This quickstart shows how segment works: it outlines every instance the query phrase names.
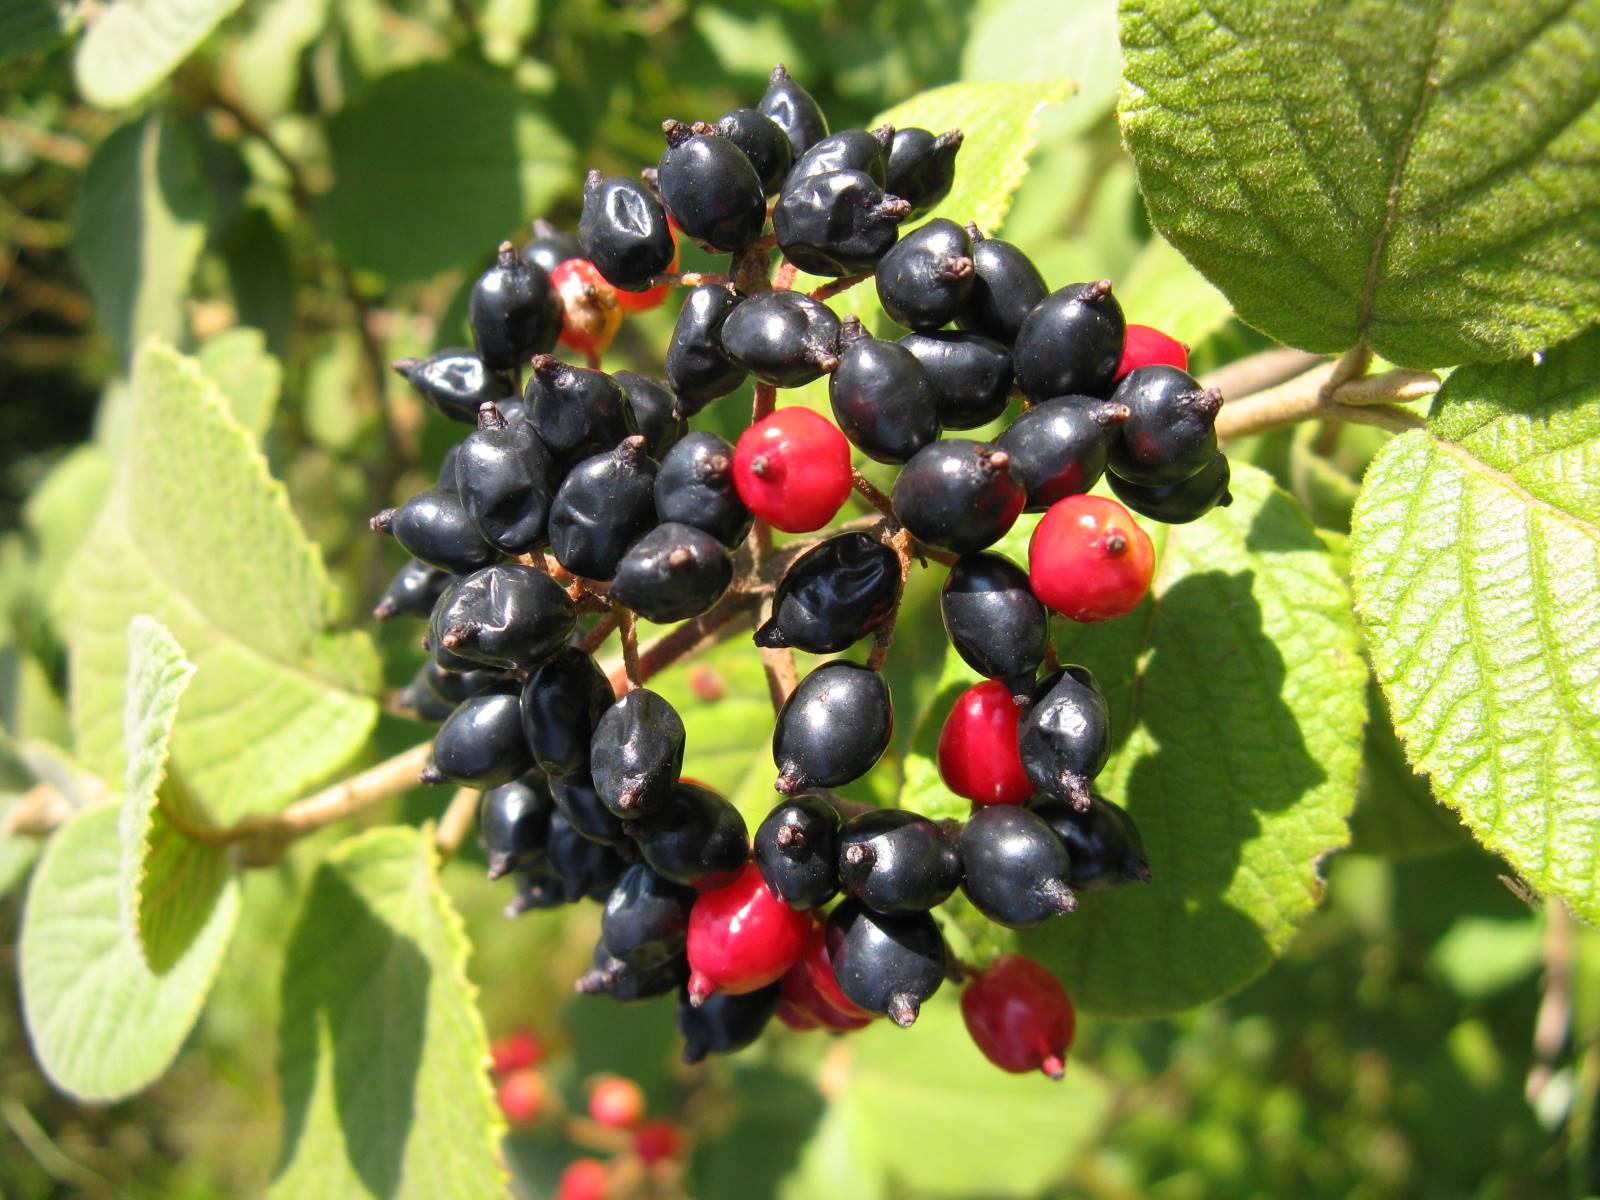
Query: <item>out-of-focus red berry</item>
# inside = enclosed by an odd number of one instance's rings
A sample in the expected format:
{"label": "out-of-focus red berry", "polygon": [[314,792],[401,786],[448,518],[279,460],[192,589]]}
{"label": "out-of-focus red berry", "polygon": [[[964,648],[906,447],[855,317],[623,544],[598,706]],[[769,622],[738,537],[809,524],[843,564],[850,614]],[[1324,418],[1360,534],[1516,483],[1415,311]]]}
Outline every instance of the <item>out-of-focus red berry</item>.
{"label": "out-of-focus red berry", "polygon": [[635,1129],[633,1147],[635,1153],[648,1165],[680,1157],[684,1147],[683,1137],[680,1129],[674,1122],[664,1119],[652,1119],[641,1122]]}
{"label": "out-of-focus red berry", "polygon": [[559,1179],[554,1200],[605,1200],[609,1187],[609,1170],[605,1164],[591,1156],[572,1160],[563,1171]]}
{"label": "out-of-focus red berry", "polygon": [[491,1068],[494,1074],[501,1075],[517,1069],[535,1067],[544,1059],[544,1051],[542,1045],[530,1030],[516,1030],[493,1041],[490,1046]]}
{"label": "out-of-focus red berry", "polygon": [[630,1128],[643,1116],[645,1103],[642,1091],[632,1080],[616,1076],[607,1076],[596,1081],[589,1093],[589,1113],[593,1120],[602,1125],[613,1128]]}
{"label": "out-of-focus red berry", "polygon": [[525,1127],[536,1122],[545,1106],[547,1092],[544,1080],[534,1068],[519,1068],[506,1074],[499,1082],[496,1094],[499,1105],[508,1122],[515,1127]]}

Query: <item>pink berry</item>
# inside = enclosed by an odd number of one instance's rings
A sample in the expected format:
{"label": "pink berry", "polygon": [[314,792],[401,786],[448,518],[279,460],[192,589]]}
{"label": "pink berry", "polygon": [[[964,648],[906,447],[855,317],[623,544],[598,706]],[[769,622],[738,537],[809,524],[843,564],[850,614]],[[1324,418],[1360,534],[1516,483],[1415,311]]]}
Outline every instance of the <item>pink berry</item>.
{"label": "pink berry", "polygon": [[941,776],[949,789],[979,805],[1022,804],[1032,795],[1034,789],[1022,764],[1018,744],[1018,729],[1022,714],[1005,682],[989,679],[966,690],[958,697],[943,725],[938,742],[937,761]]}
{"label": "pink berry", "polygon": [[535,1067],[544,1059],[543,1047],[532,1032],[525,1030],[516,1030],[492,1042],[490,1046],[491,1068],[495,1075],[503,1075],[517,1069]]}
{"label": "pink berry", "polygon": [[687,954],[691,972],[687,987],[692,1001],[698,1002],[717,991],[737,995],[754,991],[778,980],[802,955],[815,922],[810,914],[790,907],[770,890],[753,860],[728,885],[700,893],[691,908],[687,936]]}
{"label": "pink berry", "polygon": [[1076,495],[1062,499],[1050,507],[1034,531],[1029,546],[1029,572],[1032,591],[1046,606],[1078,622],[1096,622],[1125,614],[1135,608],[1149,590],[1155,563],[1152,540],[1121,505],[1110,499],[1089,495]]}
{"label": "pink berry", "polygon": [[643,1116],[645,1103],[642,1091],[632,1080],[616,1076],[607,1076],[595,1082],[589,1094],[589,1112],[592,1119],[601,1125],[612,1128],[630,1128]]}
{"label": "pink berry", "polygon": [[1039,963],[1020,955],[1003,955],[964,988],[960,1003],[968,1032],[985,1056],[1007,1072],[1024,1073],[1039,1069],[1054,1079],[1061,1079],[1075,1030],[1075,1014],[1069,997],[1059,981]]}
{"label": "pink berry", "polygon": [[577,1158],[567,1165],[559,1178],[554,1200],[605,1200],[609,1187],[609,1171],[605,1164],[592,1157]]}
{"label": "pink berry", "polygon": [[843,505],[852,487],[850,445],[838,428],[810,408],[791,407],[773,413],[747,428],[736,443],[733,470],[735,490],[753,514],[778,529],[794,533],[815,531],[826,525]]}
{"label": "pink berry", "polygon": [[506,1074],[498,1084],[496,1094],[499,1105],[508,1122],[514,1126],[526,1126],[536,1122],[545,1105],[546,1089],[544,1081],[537,1071],[531,1068],[518,1068]]}
{"label": "pink berry", "polygon": [[1153,326],[1127,324],[1123,353],[1114,377],[1119,380],[1133,370],[1144,366],[1167,365],[1186,371],[1188,366],[1188,346]]}

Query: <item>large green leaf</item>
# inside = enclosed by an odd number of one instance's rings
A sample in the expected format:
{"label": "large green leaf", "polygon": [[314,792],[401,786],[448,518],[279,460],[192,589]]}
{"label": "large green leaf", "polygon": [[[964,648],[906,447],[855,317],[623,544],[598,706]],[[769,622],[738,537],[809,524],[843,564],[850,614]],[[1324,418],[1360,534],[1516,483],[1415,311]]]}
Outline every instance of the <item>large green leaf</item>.
{"label": "large green leaf", "polygon": [[251,436],[229,416],[225,401],[194,362],[154,343],[138,355],[118,471],[105,507],[59,590],[61,627],[71,649],[73,731],[83,764],[110,779],[124,770],[121,730],[129,619],[145,613],[169,628],[198,669],[173,736],[173,754],[198,810],[217,823],[276,808],[345,762],[362,744],[375,719],[376,661],[365,634],[332,635],[324,632],[331,598],[323,562],[293,520],[282,487],[271,479]]}
{"label": "large green leaf", "polygon": [[224,845],[191,840],[181,829],[198,820],[178,780],[170,777],[168,755],[171,732],[177,720],[179,701],[195,670],[169,632],[151,618],[140,616],[131,621],[124,738],[128,757],[119,829],[122,843],[122,912],[129,934],[146,964],[157,974],[172,969],[203,931],[219,898],[233,879]]}
{"label": "large green leaf", "polygon": [[213,381],[227,400],[233,417],[259,439],[264,436],[272,421],[281,393],[283,371],[280,362],[266,349],[266,337],[259,329],[237,326],[212,335],[198,348],[197,357],[200,367]]}
{"label": "large green leaf", "polygon": [[99,12],[79,46],[74,63],[74,73],[80,91],[90,103],[107,108],[125,107],[140,100],[163,82],[226,16],[239,7],[243,0],[115,0]]}
{"label": "large green leaf", "polygon": [[325,1196],[478,1200],[506,1193],[496,1155],[501,1124],[487,1084],[487,1040],[465,969],[468,948],[458,918],[438,883],[430,841],[418,830],[388,827],[355,837],[337,846],[318,871],[292,937],[284,971],[279,1063],[287,1128],[272,1194],[287,1197]]}
{"label": "large green leaf", "polygon": [[1308,6],[1293,0],[1123,0],[1123,127],[1155,225],[1229,296],[1242,318],[1281,341],[1314,351],[1339,351],[1364,338],[1383,356],[1408,367],[1511,358],[1559,341],[1595,320],[1600,308],[1600,175],[1592,169],[1592,148],[1600,133],[1600,4],[1593,0],[1420,0]]}
{"label": "large green leaf", "polygon": [[83,174],[72,240],[73,254],[90,288],[99,322],[111,338],[118,354],[126,360],[143,337],[154,333],[176,343],[186,327],[184,307],[191,278],[205,242],[210,201],[191,134],[178,120],[156,113],[118,128],[98,147]]}
{"label": "large green leaf", "polygon": [[122,917],[121,850],[117,806],[103,805],[82,812],[52,837],[33,875],[21,928],[19,962],[23,1011],[33,1049],[43,1071],[57,1087],[84,1101],[107,1102],[132,1094],[158,1077],[173,1060],[198,1015],[225,950],[238,910],[238,882],[228,881],[202,928],[183,954],[165,973],[152,973],[140,955]]}
{"label": "large green leaf", "polygon": [[1592,332],[1553,351],[1539,364],[1462,368],[1441,390],[1427,429],[1399,436],[1373,460],[1352,519],[1354,587],[1374,666],[1412,765],[1429,775],[1436,796],[1457,810],[1476,836],[1501,855],[1535,888],[1561,896],[1583,917],[1600,921],[1600,333]]}
{"label": "large green leaf", "polygon": [[354,97],[328,124],[336,182],[322,204],[335,245],[349,263],[401,279],[419,279],[450,267],[491,258],[495,244],[577,184],[574,150],[557,128],[503,76],[450,63],[434,63],[388,74]]}
{"label": "large green leaf", "polygon": [[[1116,748],[1096,787],[1130,811],[1144,835],[1154,882],[1081,897],[1080,910],[1021,937],[1022,948],[1056,968],[1082,1008],[1114,1015],[1152,1015],[1187,1008],[1234,990],[1267,968],[1322,896],[1318,860],[1346,842],[1359,769],[1365,673],[1345,585],[1317,534],[1292,502],[1261,472],[1243,465],[1235,469],[1232,505],[1158,536],[1158,567],[1151,598],[1128,616],[1091,626],[1055,622],[1062,661],[1085,663],[1095,673],[1110,704]],[[957,695],[977,677],[952,660],[939,699],[930,710],[907,767],[906,808],[952,816],[967,806],[941,785],[932,756],[939,725]],[[1032,520],[1020,523],[998,547],[1023,564]]]}

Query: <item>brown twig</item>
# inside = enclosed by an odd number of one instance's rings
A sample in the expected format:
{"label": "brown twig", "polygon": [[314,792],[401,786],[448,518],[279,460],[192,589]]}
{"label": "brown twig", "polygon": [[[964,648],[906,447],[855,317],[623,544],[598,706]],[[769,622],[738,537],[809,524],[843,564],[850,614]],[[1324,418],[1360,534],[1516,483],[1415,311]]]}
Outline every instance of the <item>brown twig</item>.
{"label": "brown twig", "polygon": [[890,498],[858,469],[852,468],[852,486],[854,491],[896,528],[901,527],[894,510]]}
{"label": "brown twig", "polygon": [[894,550],[899,561],[900,577],[899,586],[893,606],[888,616],[875,632],[874,645],[865,666],[874,671],[881,669],[894,639],[896,626],[909,576],[911,553],[911,537],[905,529],[899,528],[889,539],[889,544]]}
{"label": "brown twig", "polygon": [[618,627],[618,619],[614,611],[601,617],[579,644],[579,648],[583,653],[593,655]]}
{"label": "brown twig", "polygon": [[615,609],[620,633],[625,676],[625,687],[620,690],[613,688],[619,695],[623,692],[641,687],[644,681],[642,676],[637,639],[636,619],[632,611],[620,605],[616,605]]}
{"label": "brown twig", "polygon": [[874,277],[868,273],[840,278],[831,283],[820,286],[809,293],[812,299],[824,301],[853,288],[864,281]]}
{"label": "brown twig", "polygon": [[1352,361],[1348,356],[1336,362],[1324,362],[1282,384],[1225,403],[1217,418],[1217,435],[1224,439],[1247,436],[1293,425],[1306,420],[1331,420],[1372,425],[1398,432],[1424,427],[1425,419],[1397,405],[1402,402],[1424,398],[1437,390],[1440,381],[1431,372],[1395,370],[1372,376],[1349,375]]}
{"label": "brown twig", "polygon": [[1204,386],[1215,388],[1229,398],[1241,397],[1268,388],[1306,371],[1325,360],[1322,356],[1295,349],[1275,348],[1236,360],[1203,377],[1200,381]]}
{"label": "brown twig", "polygon": [[478,789],[460,788],[453,796],[438,824],[435,835],[435,843],[441,865],[456,852],[469,830],[473,828],[482,793]]}

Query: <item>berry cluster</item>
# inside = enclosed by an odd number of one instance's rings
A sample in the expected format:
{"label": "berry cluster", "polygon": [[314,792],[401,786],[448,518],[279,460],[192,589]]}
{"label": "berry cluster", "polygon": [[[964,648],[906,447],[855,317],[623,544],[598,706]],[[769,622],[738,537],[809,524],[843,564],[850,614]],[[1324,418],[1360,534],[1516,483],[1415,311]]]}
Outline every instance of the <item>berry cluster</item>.
{"label": "berry cluster", "polygon": [[[398,368],[445,415],[477,425],[447,456],[436,486],[373,519],[413,556],[379,604],[378,616],[427,615],[429,660],[406,691],[419,716],[442,720],[423,779],[482,790],[478,822],[492,877],[516,875],[512,914],[590,897],[604,904],[600,941],[579,990],[631,1001],[676,991],[688,1061],[748,1045],[774,1015],[794,1029],[852,1030],[883,1014],[905,1027],[945,979],[973,977],[962,1004],[975,1040],[1002,1067],[1059,1073],[1073,1018],[1061,986],[1027,959],[1003,958],[982,973],[951,960],[931,910],[960,889],[978,911],[1008,928],[1029,928],[1076,907],[1075,893],[1150,878],[1138,832],[1127,814],[1091,790],[1110,750],[1110,711],[1092,674],[1054,661],[1050,614],[1085,623],[1129,613],[1149,590],[1155,552],[1128,508],[1157,521],[1186,522],[1227,501],[1228,469],[1213,428],[1221,397],[1186,374],[1186,348],[1152,328],[1128,325],[1106,280],[1051,289],[1019,247],[939,217],[899,234],[950,192],[961,133],[888,128],[831,132],[817,103],[779,67],[759,104],[706,123],[665,122],[666,150],[642,180],[589,174],[577,239],[541,225],[522,252],[507,243],[470,296],[475,351],[448,350]],[[863,777],[889,747],[894,721],[883,665],[910,565],[932,560],[948,566],[941,615],[956,653],[985,679],[957,700],[939,736],[938,765],[949,787],[975,805],[964,823],[851,805],[828,791]],[[713,636],[750,615],[779,707],[772,744],[780,801],[753,834],[728,799],[684,774],[686,728],[671,703],[642,684],[654,670]],[[660,382],[598,365],[625,311],[660,303],[674,287],[686,287]],[[904,338],[883,340],[829,309],[827,297],[869,277]],[[689,419],[754,377],[754,417],[733,446]],[[676,275],[679,235],[731,258],[726,276]],[[771,529],[809,535],[828,526],[854,491],[878,516],[773,550]],[[990,549],[1024,512],[1041,512],[1024,568]],[[834,421],[776,396],[826,375]],[[830,659],[795,682],[792,651],[833,656],[872,635],[867,662]],[[852,468],[852,452],[901,468],[888,496]],[[943,435],[995,422],[1020,395],[1023,412],[990,442]],[[687,624],[641,652],[634,620]],[[592,655],[617,630],[624,664],[613,678]],[[808,295],[792,289],[798,268],[837,280]],[[558,342],[589,355],[584,367],[554,357]],[[1086,494],[1104,474],[1121,502]]]}

